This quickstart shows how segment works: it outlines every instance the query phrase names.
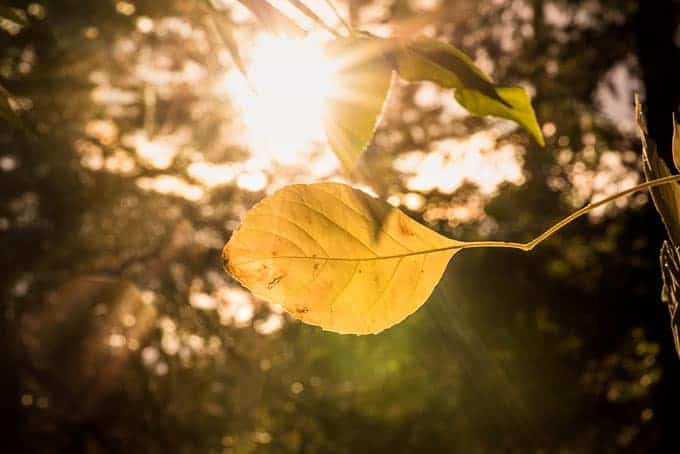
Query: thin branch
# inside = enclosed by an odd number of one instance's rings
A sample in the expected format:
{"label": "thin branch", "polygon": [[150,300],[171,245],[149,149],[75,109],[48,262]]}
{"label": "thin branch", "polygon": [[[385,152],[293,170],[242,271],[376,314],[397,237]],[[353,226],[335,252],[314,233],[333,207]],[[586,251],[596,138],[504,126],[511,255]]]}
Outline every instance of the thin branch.
{"label": "thin branch", "polygon": [[584,207],[571,214],[548,229],[543,233],[525,245],[528,252],[573,221],[580,217],[597,208],[613,201],[617,199],[639,191],[674,182],[680,180],[680,175],[669,176],[649,181],[620,192]]}

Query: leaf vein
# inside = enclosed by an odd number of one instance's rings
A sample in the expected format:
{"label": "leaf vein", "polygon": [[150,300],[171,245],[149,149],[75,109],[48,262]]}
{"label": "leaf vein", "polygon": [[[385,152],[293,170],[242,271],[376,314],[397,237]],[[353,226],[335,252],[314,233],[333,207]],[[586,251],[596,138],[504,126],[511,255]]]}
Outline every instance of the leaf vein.
{"label": "leaf vein", "polygon": [[[282,239],[289,243],[299,251],[306,256],[309,254],[296,243],[290,239],[282,235],[266,230],[252,227],[243,225],[239,230],[242,231],[249,231],[258,232],[274,236]],[[274,256],[270,257],[264,257],[249,262],[247,263],[255,262],[261,260],[273,259],[281,256]]]}
{"label": "leaf vein", "polygon": [[320,216],[324,218],[329,222],[334,225],[340,230],[346,233],[346,235],[361,245],[377,257],[380,255],[370,247],[346,228],[341,225],[337,222],[321,211],[305,203],[294,200],[281,198],[282,202],[292,203],[295,204],[300,205],[316,213]]}
{"label": "leaf vein", "polygon": [[357,262],[354,267],[351,275],[347,282],[343,286],[329,301],[329,310],[330,312],[329,323],[332,327],[332,318],[334,313],[335,307],[334,307],[336,302],[347,289],[353,280],[356,275],[361,263]]}
{"label": "leaf vein", "polygon": [[290,219],[284,216],[278,214],[270,213],[251,213],[250,216],[271,217],[281,219],[289,223],[302,232],[315,244],[320,248],[327,258],[330,255],[320,243],[305,229],[301,226]]}
{"label": "leaf vein", "polygon": [[[344,201],[339,197],[331,192],[324,190],[320,187],[319,191],[324,193],[332,197],[337,200],[351,211],[355,213],[359,216],[365,220],[371,225],[374,221]],[[389,231],[384,229],[384,223],[381,223],[379,231],[385,234],[399,245],[409,252],[414,252],[405,245],[400,241],[392,236]]]}
{"label": "leaf vein", "polygon": [[[404,259],[403,257],[398,260],[390,277],[386,284],[381,290],[374,300],[369,306],[366,311],[367,315],[374,310],[374,309],[383,297],[391,285],[394,279],[398,272],[400,266]],[[369,319],[367,317],[365,320],[367,329],[370,329],[369,323]]]}

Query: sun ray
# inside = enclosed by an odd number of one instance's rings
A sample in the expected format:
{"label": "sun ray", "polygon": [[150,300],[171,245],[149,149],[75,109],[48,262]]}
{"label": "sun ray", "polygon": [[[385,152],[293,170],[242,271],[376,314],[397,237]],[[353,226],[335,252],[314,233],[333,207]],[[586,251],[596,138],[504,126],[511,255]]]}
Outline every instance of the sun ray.
{"label": "sun ray", "polygon": [[284,164],[298,163],[313,145],[324,141],[323,122],[329,97],[333,96],[335,69],[324,51],[324,40],[315,36],[299,39],[260,35],[251,49],[246,81],[238,74],[230,74],[231,79],[226,82],[246,128],[247,141],[254,155],[274,160]]}

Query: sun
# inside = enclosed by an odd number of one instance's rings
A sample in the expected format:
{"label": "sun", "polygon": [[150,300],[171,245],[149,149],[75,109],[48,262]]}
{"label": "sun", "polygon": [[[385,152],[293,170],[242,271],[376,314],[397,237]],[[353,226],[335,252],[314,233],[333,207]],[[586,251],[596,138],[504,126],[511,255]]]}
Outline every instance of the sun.
{"label": "sun", "polygon": [[298,39],[261,35],[255,41],[251,51],[247,71],[247,80],[242,80],[243,86],[231,91],[247,131],[249,145],[254,154],[265,153],[269,158],[285,164],[291,164],[300,161],[313,145],[324,140],[323,124],[328,102],[334,91],[334,70],[332,61],[324,54],[323,40],[312,37]]}

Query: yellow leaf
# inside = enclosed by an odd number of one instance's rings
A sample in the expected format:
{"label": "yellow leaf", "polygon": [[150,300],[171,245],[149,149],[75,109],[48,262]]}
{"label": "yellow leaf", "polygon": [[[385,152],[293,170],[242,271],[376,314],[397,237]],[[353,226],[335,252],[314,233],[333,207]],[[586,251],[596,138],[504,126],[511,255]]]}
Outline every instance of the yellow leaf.
{"label": "yellow leaf", "polygon": [[[333,332],[360,334],[377,333],[398,323],[419,308],[429,297],[451,258],[464,243],[446,238],[416,222],[397,209],[356,189],[341,184],[321,183],[309,185],[294,185],[286,187],[260,202],[248,212],[241,226],[232,236],[222,253],[227,271],[260,298],[282,306],[296,318]],[[383,225],[376,226],[374,212],[382,213]]]}
{"label": "yellow leaf", "polygon": [[324,129],[331,148],[338,158],[346,172],[350,173],[354,168],[361,155],[369,145],[379,121],[392,80],[392,67],[384,57],[384,46],[381,41],[360,38],[336,40],[329,46],[328,52],[337,67],[334,84],[334,91],[330,97],[326,116],[324,120]]}

